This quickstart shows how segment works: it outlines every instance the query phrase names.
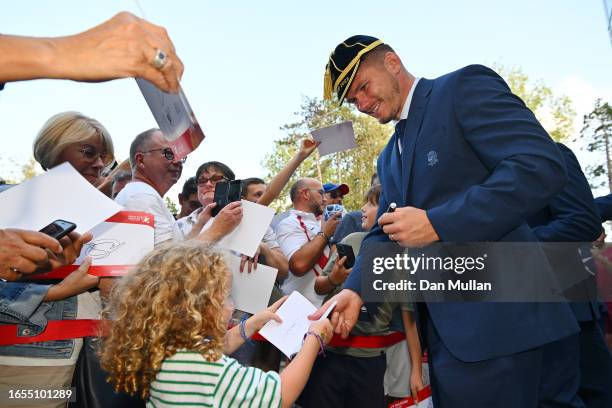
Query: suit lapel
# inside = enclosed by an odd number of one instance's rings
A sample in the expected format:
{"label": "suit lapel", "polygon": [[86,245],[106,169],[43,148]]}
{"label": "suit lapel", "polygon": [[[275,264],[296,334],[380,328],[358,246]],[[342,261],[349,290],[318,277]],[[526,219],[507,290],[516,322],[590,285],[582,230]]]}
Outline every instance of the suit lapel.
{"label": "suit lapel", "polygon": [[413,204],[407,202],[407,196],[412,168],[413,167],[416,141],[417,141],[432,86],[432,80],[420,79],[415,88],[408,115],[407,121],[405,125],[404,132],[398,137],[401,137],[402,149],[401,159],[402,163],[401,168],[401,185],[402,201],[404,205]]}

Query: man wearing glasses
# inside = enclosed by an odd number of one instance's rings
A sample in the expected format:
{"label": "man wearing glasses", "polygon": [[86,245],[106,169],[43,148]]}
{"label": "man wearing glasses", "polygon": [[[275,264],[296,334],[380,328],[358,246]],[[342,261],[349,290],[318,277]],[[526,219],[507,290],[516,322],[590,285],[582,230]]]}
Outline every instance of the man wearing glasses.
{"label": "man wearing glasses", "polygon": [[114,199],[127,210],[148,212],[154,215],[154,229],[155,245],[170,240],[182,240],[184,237],[177,223],[165,204],[163,197],[167,192],[180,178],[185,159],[178,160],[173,151],[159,129],[150,129],[140,134],[135,138],[130,147],[130,162],[132,170],[132,180]]}
{"label": "man wearing glasses", "polygon": [[282,286],[283,293],[288,294],[296,290],[318,307],[322,304],[323,296],[316,294],[314,287],[315,280],[327,262],[329,255],[329,242],[334,233],[339,221],[340,213],[335,214],[327,221],[320,220],[325,203],[323,186],[320,181],[310,178],[304,178],[299,180],[291,187],[290,195],[293,206],[288,217],[281,221],[276,230],[278,241],[284,254],[289,260],[289,274]]}

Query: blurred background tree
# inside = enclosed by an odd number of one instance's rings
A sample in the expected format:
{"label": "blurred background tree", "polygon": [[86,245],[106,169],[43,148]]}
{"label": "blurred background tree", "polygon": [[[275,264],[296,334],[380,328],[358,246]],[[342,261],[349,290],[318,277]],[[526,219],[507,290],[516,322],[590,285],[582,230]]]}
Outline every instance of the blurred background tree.
{"label": "blurred background tree", "polygon": [[607,102],[597,99],[593,110],[584,117],[583,127],[579,137],[582,141],[584,148],[587,152],[594,153],[594,160],[586,166],[586,175],[590,183],[592,188],[606,187],[612,194],[612,148],[611,144],[612,130],[612,106]]}

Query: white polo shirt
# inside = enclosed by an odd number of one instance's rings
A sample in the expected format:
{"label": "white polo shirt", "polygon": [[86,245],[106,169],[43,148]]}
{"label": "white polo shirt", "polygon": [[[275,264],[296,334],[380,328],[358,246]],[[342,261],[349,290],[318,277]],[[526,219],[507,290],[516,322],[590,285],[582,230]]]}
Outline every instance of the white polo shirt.
{"label": "white polo shirt", "polygon": [[[316,219],[315,214],[291,209],[288,216],[279,223],[276,229],[277,239],[283,253],[288,259],[304,245],[314,238],[321,229],[320,221]],[[317,263],[312,269],[302,276],[295,276],[290,269],[287,277],[280,288],[285,294],[289,294],[296,290],[304,296],[317,307],[321,306],[324,296],[316,294],[314,287],[315,280],[322,270]],[[329,247],[326,245],[323,255],[329,258]]]}
{"label": "white polo shirt", "polygon": [[154,241],[156,245],[169,240],[174,240],[179,241],[185,239],[175,219],[168,209],[163,199],[153,187],[146,183],[139,181],[133,181],[128,183],[115,199],[115,201],[129,211],[140,211],[149,213],[154,216]]}

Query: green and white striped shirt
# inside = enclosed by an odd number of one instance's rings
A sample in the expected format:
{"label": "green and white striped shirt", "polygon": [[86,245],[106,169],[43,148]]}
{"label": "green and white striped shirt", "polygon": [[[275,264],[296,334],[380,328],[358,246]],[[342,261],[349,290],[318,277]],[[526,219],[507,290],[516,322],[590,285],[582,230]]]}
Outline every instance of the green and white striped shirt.
{"label": "green and white striped shirt", "polygon": [[278,373],[271,371],[266,373],[257,368],[241,366],[235,359],[225,356],[215,362],[207,362],[199,352],[180,351],[171,357],[165,359],[150,388],[150,397],[147,403],[147,407],[226,407],[242,407],[249,408],[272,407],[281,407],[281,385]]}

